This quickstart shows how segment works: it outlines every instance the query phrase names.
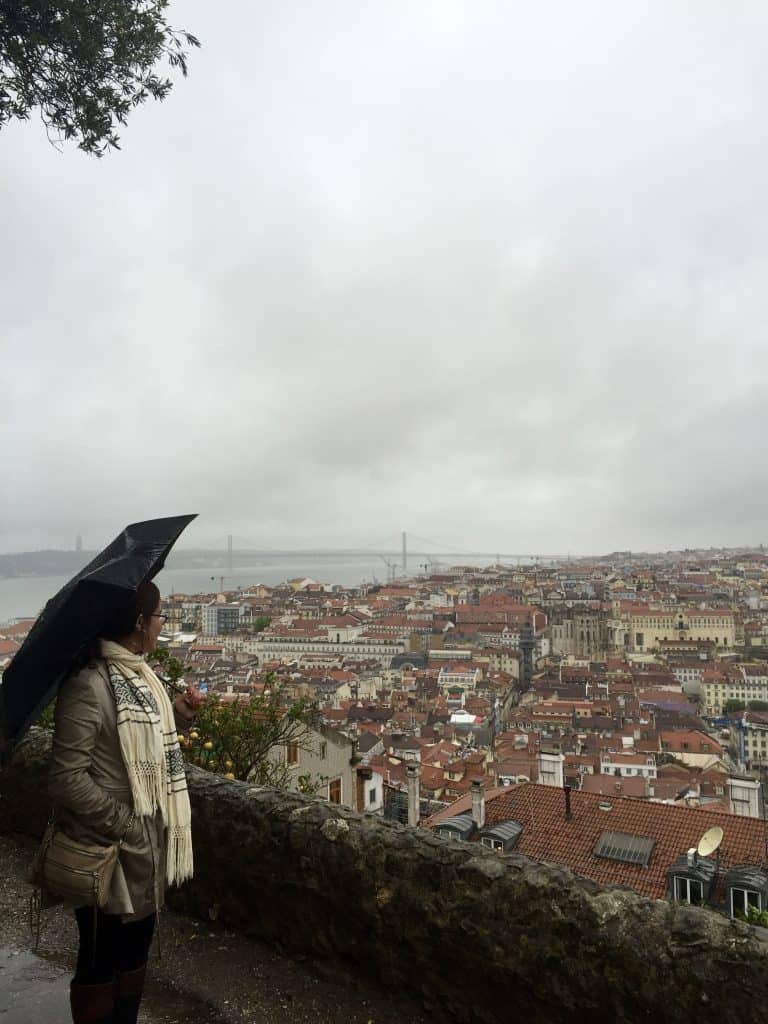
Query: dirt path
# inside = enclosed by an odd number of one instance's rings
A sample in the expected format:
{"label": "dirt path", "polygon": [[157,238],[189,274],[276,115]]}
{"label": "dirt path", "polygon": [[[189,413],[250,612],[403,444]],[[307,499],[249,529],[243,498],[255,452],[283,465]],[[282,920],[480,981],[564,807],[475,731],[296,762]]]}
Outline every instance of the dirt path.
{"label": "dirt path", "polygon": [[[162,915],[161,936],[162,960],[154,948],[143,1015],[146,1024],[236,1024],[390,1024],[426,1024],[428,1018],[415,1001],[398,992],[389,992],[327,964],[292,960],[268,947],[202,922],[166,911]],[[0,836],[0,1000],[0,1020],[5,1024],[41,1024],[66,1019],[61,1010],[67,1006],[67,988],[75,956],[76,934],[71,912],[58,908],[46,911],[40,948],[36,956],[31,951],[28,906],[30,890],[23,875],[36,845],[23,838]]]}

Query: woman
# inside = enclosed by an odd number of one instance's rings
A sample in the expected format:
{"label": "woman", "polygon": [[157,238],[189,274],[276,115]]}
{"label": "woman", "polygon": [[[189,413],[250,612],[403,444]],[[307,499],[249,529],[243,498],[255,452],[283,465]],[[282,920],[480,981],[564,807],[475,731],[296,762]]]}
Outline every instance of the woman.
{"label": "woman", "polygon": [[148,952],[167,883],[177,885],[193,875],[190,811],[184,764],[176,734],[190,725],[202,696],[191,688],[171,704],[164,687],[144,659],[154,649],[165,617],[160,611],[160,593],[152,582],[142,584],[130,602],[103,628],[87,665],[64,681],[57,699],[49,789],[61,830],[75,840],[105,844],[122,841],[106,904],[94,915],[92,906],[74,909],[80,936],[77,966],[69,993],[74,1024],[136,1023],[143,990]]}

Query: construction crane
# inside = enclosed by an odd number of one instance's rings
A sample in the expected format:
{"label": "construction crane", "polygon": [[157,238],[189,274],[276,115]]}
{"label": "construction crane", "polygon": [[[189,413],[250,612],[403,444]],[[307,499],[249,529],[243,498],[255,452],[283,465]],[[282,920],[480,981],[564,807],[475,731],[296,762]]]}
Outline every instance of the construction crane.
{"label": "construction crane", "polygon": [[397,570],[397,564],[389,560],[383,555],[379,554],[378,557],[386,564],[388,571],[388,582],[392,583],[395,579]]}
{"label": "construction crane", "polygon": [[219,581],[219,589],[218,593],[224,593],[224,581],[229,577],[223,576],[211,576],[210,578],[212,581],[218,579]]}
{"label": "construction crane", "polygon": [[424,563],[420,563],[419,567],[423,569],[426,574],[440,570],[440,563],[433,559],[429,558]]}

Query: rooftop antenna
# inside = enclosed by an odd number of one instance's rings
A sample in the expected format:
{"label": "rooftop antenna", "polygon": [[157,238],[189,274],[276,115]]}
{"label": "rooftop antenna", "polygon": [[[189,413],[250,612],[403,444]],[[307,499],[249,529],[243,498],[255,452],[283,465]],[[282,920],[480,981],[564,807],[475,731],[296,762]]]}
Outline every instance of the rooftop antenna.
{"label": "rooftop antenna", "polygon": [[707,857],[718,850],[724,838],[724,832],[721,826],[713,826],[704,833],[700,840],[696,849],[699,856]]}

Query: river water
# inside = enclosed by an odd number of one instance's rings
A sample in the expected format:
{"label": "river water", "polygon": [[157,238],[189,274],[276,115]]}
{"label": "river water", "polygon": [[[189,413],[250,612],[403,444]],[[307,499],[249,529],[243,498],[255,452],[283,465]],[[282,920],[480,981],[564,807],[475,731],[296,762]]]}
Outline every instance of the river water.
{"label": "river water", "polygon": [[[326,584],[352,587],[378,579],[379,583],[387,580],[387,567],[372,554],[329,554],[266,556],[263,563],[257,566],[235,567],[230,571],[214,568],[165,569],[155,579],[164,597],[174,593],[201,593],[219,590],[220,576],[224,573],[224,590],[234,590],[262,583],[273,586],[295,577],[306,576]],[[0,578],[0,623],[18,618],[35,616],[43,606],[67,581],[68,577],[56,577]],[[419,572],[416,554],[410,572]]]}

